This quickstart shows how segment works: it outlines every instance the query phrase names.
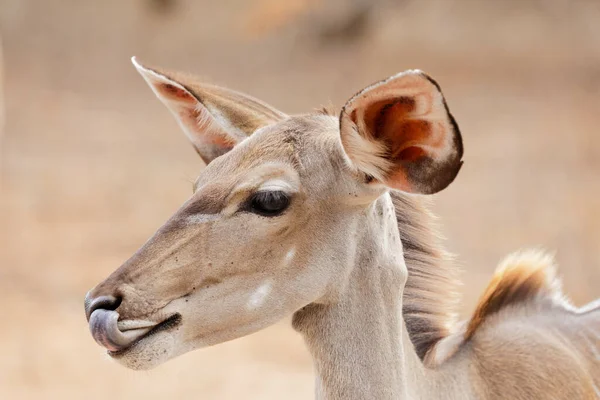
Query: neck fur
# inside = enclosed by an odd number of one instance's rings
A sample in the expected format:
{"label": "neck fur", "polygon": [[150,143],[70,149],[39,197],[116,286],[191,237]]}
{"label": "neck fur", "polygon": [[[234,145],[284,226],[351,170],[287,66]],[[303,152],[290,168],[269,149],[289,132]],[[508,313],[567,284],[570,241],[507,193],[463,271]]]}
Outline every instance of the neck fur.
{"label": "neck fur", "polygon": [[426,372],[411,340],[402,314],[403,306],[403,290],[406,282],[407,274],[393,203],[389,195],[384,195],[367,210],[364,227],[359,235],[355,263],[335,302],[324,304],[313,303],[294,314],[294,327],[303,335],[315,362],[317,377],[317,398],[330,400],[347,399],[408,399],[419,398],[416,383]]}

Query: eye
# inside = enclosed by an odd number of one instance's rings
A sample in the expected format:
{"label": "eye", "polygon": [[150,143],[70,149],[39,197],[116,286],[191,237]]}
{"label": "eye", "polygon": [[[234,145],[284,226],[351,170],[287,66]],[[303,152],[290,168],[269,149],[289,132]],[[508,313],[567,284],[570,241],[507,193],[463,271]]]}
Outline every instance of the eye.
{"label": "eye", "polygon": [[257,192],[250,197],[249,202],[249,211],[264,216],[271,217],[279,215],[286,210],[290,203],[290,198],[284,191],[264,191],[260,192]]}

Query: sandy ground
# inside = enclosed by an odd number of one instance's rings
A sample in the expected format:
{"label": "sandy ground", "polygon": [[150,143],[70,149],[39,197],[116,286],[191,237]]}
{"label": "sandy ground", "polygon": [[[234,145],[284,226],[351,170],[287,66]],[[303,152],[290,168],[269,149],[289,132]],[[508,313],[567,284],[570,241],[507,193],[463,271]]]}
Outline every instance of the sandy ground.
{"label": "sandy ground", "polygon": [[152,371],[136,373],[113,364],[89,336],[82,305],[84,293],[117,267],[191,194],[191,182],[203,166],[169,114],[153,96],[128,61],[133,54],[153,64],[195,72],[211,81],[251,93],[289,112],[304,112],[323,105],[338,107],[357,90],[378,79],[408,68],[422,68],[438,80],[462,129],[466,148],[465,165],[455,184],[436,197],[435,212],[440,215],[449,250],[457,254],[465,285],[461,314],[467,315],[503,254],[525,246],[542,246],[556,251],[566,290],[578,305],[600,295],[600,29],[600,3],[592,1],[511,1],[503,2],[443,1],[378,3],[359,35],[343,33],[323,34],[336,11],[331,5],[256,35],[251,28],[261,21],[252,1],[178,1],[173,8],[159,6],[164,2],[106,0],[102,2],[1,0],[0,27],[3,36],[7,125],[1,147],[0,256],[1,330],[0,399],[107,398],[307,399],[312,397],[312,365],[300,339],[286,321],[253,336],[186,355]]}

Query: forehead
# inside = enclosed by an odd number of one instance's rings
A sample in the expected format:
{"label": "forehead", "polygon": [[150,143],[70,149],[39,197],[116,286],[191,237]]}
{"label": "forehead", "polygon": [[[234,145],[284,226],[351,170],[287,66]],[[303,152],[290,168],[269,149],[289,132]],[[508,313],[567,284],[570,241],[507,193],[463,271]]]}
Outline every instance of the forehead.
{"label": "forehead", "polygon": [[341,156],[341,145],[339,141],[339,131],[337,118],[326,115],[304,115],[290,117],[275,124],[259,129],[253,135],[236,146],[228,153],[216,159],[207,166],[196,182],[199,185],[217,180],[222,182],[239,178],[258,168],[273,166],[286,167],[294,170],[301,178],[317,169],[325,168],[329,165],[339,163]]}

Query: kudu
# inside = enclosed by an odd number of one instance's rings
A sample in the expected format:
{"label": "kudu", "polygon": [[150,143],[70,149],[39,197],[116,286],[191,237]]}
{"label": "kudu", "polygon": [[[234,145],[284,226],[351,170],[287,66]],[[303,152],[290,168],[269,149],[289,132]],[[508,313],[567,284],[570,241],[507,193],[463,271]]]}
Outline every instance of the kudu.
{"label": "kudu", "polygon": [[303,336],[314,359],[318,399],[588,399],[600,396],[600,309],[597,303],[578,310],[563,299],[551,257],[533,251],[511,256],[501,265],[469,321],[456,324],[451,312],[455,301],[453,271],[438,243],[423,196],[440,191],[454,180],[462,164],[463,147],[459,130],[437,83],[420,71],[406,71],[368,87],[347,101],[338,119],[324,111],[291,117],[247,95],[198,82],[191,77],[143,66],[133,59],[134,65],[158,97],[174,115],[203,160],[208,164],[195,182],[193,195],[125,264],[86,295],[85,308],[92,336],[117,361],[132,369],[149,369],[185,352],[248,335],[291,315],[293,326]]}

